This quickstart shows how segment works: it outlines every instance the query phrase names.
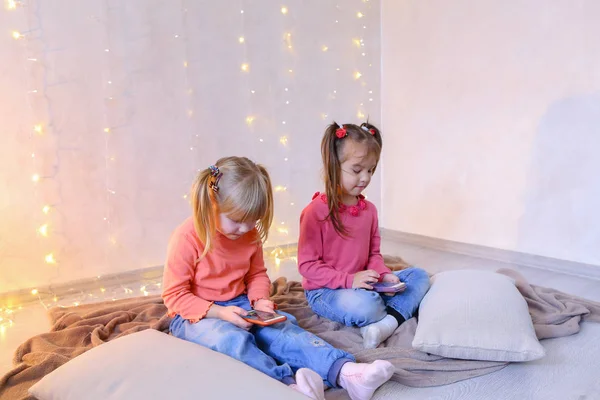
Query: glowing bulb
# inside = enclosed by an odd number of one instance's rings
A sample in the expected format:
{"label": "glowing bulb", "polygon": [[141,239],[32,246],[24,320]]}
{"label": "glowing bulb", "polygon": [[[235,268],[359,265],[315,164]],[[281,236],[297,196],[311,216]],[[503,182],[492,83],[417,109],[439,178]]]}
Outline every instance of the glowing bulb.
{"label": "glowing bulb", "polygon": [[365,114],[363,113],[359,110],[357,113],[357,117],[361,120],[363,120],[365,118]]}
{"label": "glowing bulb", "polygon": [[279,233],[286,234],[286,236],[289,232],[287,228],[283,228],[281,227],[277,229]]}
{"label": "glowing bulb", "polygon": [[248,116],[246,119],[246,124],[250,126],[252,124],[255,119],[255,117],[253,116]]}
{"label": "glowing bulb", "polygon": [[106,133],[110,133],[111,129],[110,131],[110,128],[104,128],[104,132]]}
{"label": "glowing bulb", "polygon": [[56,264],[56,260],[53,254],[51,253],[50,253],[45,256],[45,262],[48,264]]}
{"label": "glowing bulb", "polygon": [[280,138],[280,143],[285,146],[286,145],[287,145],[288,140],[286,136],[284,136]]}
{"label": "glowing bulb", "polygon": [[49,225],[45,224],[38,228],[38,231],[42,236],[47,237],[48,235],[48,226]]}
{"label": "glowing bulb", "polygon": [[321,49],[323,52],[327,52],[328,50],[328,46],[324,45],[323,45]]}
{"label": "glowing bulb", "polygon": [[249,70],[249,65],[246,63],[245,63],[241,65],[241,70],[245,72],[248,72]]}
{"label": "glowing bulb", "polygon": [[289,12],[288,11],[287,6],[286,8],[285,6],[281,8],[281,13],[285,15]]}
{"label": "glowing bulb", "polygon": [[40,178],[39,174],[34,174],[32,177],[32,181],[35,182],[39,182]]}
{"label": "glowing bulb", "polygon": [[8,10],[12,10],[16,9],[17,5],[16,1],[14,0],[8,0],[7,3],[7,8]]}
{"label": "glowing bulb", "polygon": [[23,35],[17,31],[13,31],[12,33],[12,37],[17,40],[23,38]]}
{"label": "glowing bulb", "polygon": [[188,62],[186,61],[184,61],[183,65],[184,67],[188,67]]}
{"label": "glowing bulb", "polygon": [[239,39],[238,38],[240,44],[244,43],[245,42],[245,38],[242,36],[240,36]]}
{"label": "glowing bulb", "polygon": [[358,79],[363,75],[359,72],[357,70],[354,74],[354,78],[357,79]]}
{"label": "glowing bulb", "polygon": [[48,214],[50,210],[51,207],[47,205],[45,206],[44,206],[42,210],[44,214]]}
{"label": "glowing bulb", "polygon": [[187,113],[188,117],[192,117],[193,115],[193,110],[188,110]]}
{"label": "glowing bulb", "polygon": [[37,295],[39,293],[37,289],[33,289],[31,292],[32,295]]}
{"label": "glowing bulb", "polygon": [[291,206],[294,206],[295,203],[291,202],[293,203],[290,203]]}
{"label": "glowing bulb", "polygon": [[275,191],[278,192],[285,191],[288,189],[284,186],[279,185],[275,187]]}
{"label": "glowing bulb", "polygon": [[361,18],[365,15],[360,12],[358,12],[357,15],[358,18]]}
{"label": "glowing bulb", "polygon": [[34,131],[39,134],[42,134],[43,132],[43,128],[41,124],[38,124],[34,126]]}
{"label": "glowing bulb", "polygon": [[288,73],[293,73],[293,70],[291,69],[287,70],[290,72]]}
{"label": "glowing bulb", "polygon": [[58,300],[57,296],[54,296],[53,301],[55,302],[59,301]]}
{"label": "glowing bulb", "polygon": [[99,289],[101,290],[100,291],[103,293],[107,292],[105,291],[107,290],[103,287]]}
{"label": "glowing bulb", "polygon": [[326,119],[328,115],[326,113],[322,113],[321,116],[321,117],[324,121]]}
{"label": "glowing bulb", "polygon": [[361,47],[361,40],[356,38],[354,39],[352,39],[353,44],[357,47]]}

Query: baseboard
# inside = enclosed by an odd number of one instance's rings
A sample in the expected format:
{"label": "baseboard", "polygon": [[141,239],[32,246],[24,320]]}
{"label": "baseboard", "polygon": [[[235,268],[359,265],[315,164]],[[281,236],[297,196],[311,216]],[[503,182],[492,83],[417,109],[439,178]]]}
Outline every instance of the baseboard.
{"label": "baseboard", "polygon": [[500,249],[478,245],[452,241],[438,238],[386,229],[381,229],[382,238],[386,239],[399,241],[416,246],[460,254],[518,265],[536,268],[588,278],[596,279],[600,280],[600,266],[536,255]]}

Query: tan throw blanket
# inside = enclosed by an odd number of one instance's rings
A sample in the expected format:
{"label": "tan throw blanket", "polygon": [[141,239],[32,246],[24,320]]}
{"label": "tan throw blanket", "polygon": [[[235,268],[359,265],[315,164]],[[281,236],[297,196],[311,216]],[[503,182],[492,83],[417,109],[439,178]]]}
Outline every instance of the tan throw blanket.
{"label": "tan throw blanket", "polygon": [[[31,399],[26,390],[47,374],[73,358],[94,347],[121,336],[146,329],[155,329],[167,332],[170,320],[165,316],[166,310],[159,296],[153,296],[63,308],[53,308],[49,312],[53,325],[50,332],[36,336],[28,340],[17,349],[14,359],[15,367],[0,380],[0,399]],[[414,318],[404,323],[385,344],[386,347],[368,350],[362,349],[362,340],[358,328],[350,328],[316,316],[308,306],[300,282],[287,282],[285,278],[279,278],[272,284],[272,295],[279,308],[296,316],[301,326],[313,332],[329,342],[354,354],[359,361],[369,362],[378,359],[388,360],[396,366],[396,372],[392,379],[406,385],[419,387],[443,385],[486,374],[504,368],[508,363],[458,360],[429,355],[412,349],[411,344],[416,328],[416,322]],[[600,322],[600,304],[582,299],[550,289],[529,285],[517,271],[503,269],[498,272],[515,278],[519,290],[527,300],[537,334],[540,339],[570,335],[578,332],[581,319]]]}

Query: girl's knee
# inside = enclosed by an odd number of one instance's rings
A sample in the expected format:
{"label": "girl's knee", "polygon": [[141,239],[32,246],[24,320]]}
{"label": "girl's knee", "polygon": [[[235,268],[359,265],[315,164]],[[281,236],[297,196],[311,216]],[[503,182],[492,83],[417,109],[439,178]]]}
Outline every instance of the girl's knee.
{"label": "girl's knee", "polygon": [[344,321],[346,325],[350,325],[363,326],[381,320],[385,315],[385,305],[379,294],[375,292],[363,290],[360,290],[353,293],[350,292],[346,298],[341,298],[339,304],[343,309],[345,313]]}

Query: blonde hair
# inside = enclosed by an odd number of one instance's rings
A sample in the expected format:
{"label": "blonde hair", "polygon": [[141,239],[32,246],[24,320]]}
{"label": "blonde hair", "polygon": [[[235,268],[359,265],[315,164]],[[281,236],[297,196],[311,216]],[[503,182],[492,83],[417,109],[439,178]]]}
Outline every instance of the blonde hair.
{"label": "blonde hair", "polygon": [[[327,127],[321,143],[321,150],[324,169],[324,179],[329,210],[328,218],[330,218],[336,232],[342,236],[348,236],[348,232],[341,220],[339,211],[341,203],[341,182],[342,172],[341,168],[343,152],[346,143],[351,140],[357,143],[363,143],[367,144],[369,153],[374,154],[378,163],[380,158],[382,147],[382,137],[379,129],[367,121],[361,125],[349,124],[344,124],[341,126],[334,122]],[[344,127],[346,135],[340,138],[336,134],[337,130]]]}
{"label": "blonde hair", "polygon": [[[223,214],[235,221],[257,221],[256,228],[258,232],[257,243],[264,243],[267,239],[273,216],[273,198],[271,182],[267,170],[261,165],[256,164],[247,158],[243,157],[226,157],[219,159],[215,165],[222,175],[216,182],[209,168],[200,171],[191,189],[194,226],[197,235],[204,248],[200,260],[211,250],[217,227],[217,221],[219,214]],[[213,190],[211,185],[218,183],[218,190]]]}

